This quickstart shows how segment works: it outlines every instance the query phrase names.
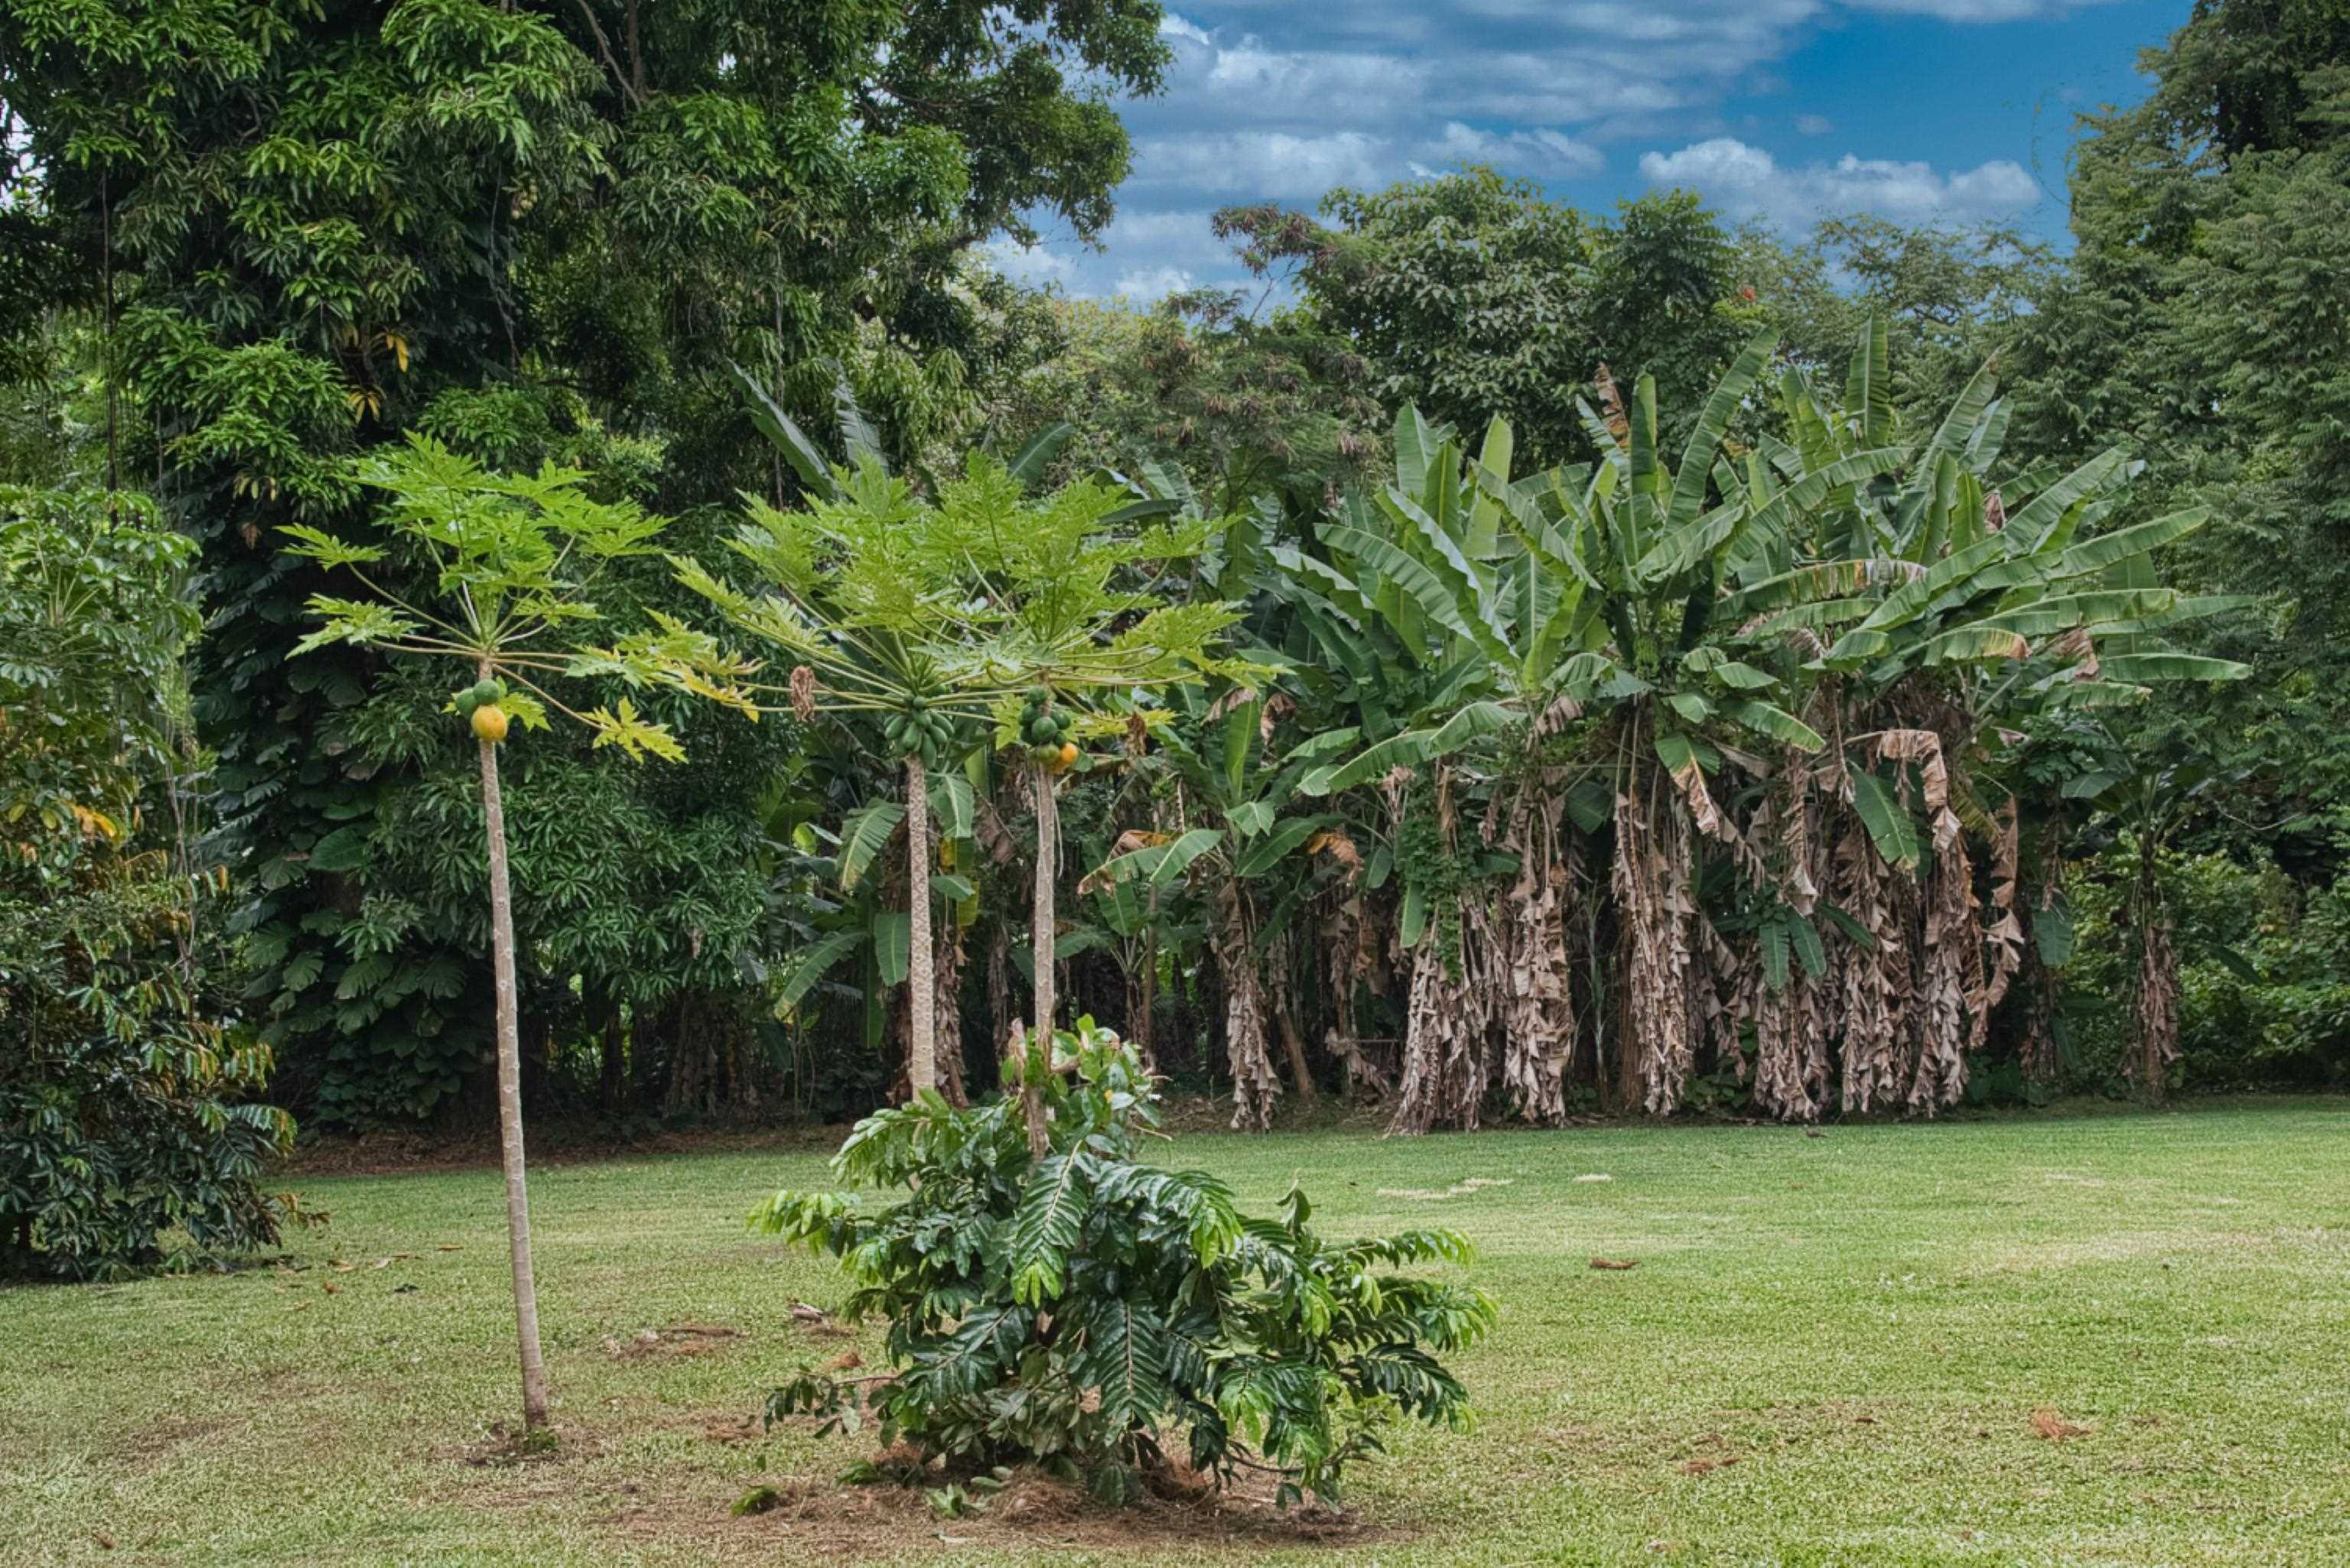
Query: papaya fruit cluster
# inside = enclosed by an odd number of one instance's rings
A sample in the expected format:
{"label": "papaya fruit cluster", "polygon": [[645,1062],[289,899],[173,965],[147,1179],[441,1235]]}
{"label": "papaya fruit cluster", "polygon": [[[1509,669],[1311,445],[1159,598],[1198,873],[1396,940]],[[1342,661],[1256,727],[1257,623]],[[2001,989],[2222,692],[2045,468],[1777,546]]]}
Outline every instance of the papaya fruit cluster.
{"label": "papaya fruit cluster", "polygon": [[502,743],[509,732],[509,718],[502,705],[507,693],[504,683],[494,679],[485,679],[455,693],[452,703],[460,716],[466,719],[473,733],[478,739],[494,744]]}
{"label": "papaya fruit cluster", "polygon": [[906,708],[886,717],[883,725],[884,738],[898,755],[919,753],[933,761],[950,751],[953,736],[953,722],[949,714],[934,707],[921,695],[911,696]]}
{"label": "papaya fruit cluster", "polygon": [[1078,762],[1079,751],[1074,742],[1074,724],[1058,717],[1052,707],[1052,694],[1046,687],[1035,686],[1026,691],[1021,716],[1020,733],[1035,761],[1052,773],[1061,773]]}

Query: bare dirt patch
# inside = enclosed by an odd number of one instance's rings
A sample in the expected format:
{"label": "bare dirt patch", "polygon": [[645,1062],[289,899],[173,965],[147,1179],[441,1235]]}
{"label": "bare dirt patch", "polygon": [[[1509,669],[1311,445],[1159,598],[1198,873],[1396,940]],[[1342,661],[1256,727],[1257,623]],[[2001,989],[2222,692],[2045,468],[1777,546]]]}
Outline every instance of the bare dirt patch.
{"label": "bare dirt patch", "polygon": [[706,1476],[674,1487],[633,1490],[617,1511],[597,1521],[636,1541],[691,1542],[730,1557],[764,1543],[802,1553],[857,1561],[899,1554],[919,1542],[982,1550],[1167,1551],[1250,1556],[1283,1547],[1357,1547],[1406,1539],[1406,1533],[1356,1513],[1336,1514],[1310,1505],[1276,1509],[1270,1478],[1253,1477],[1222,1490],[1173,1482],[1124,1508],[1107,1508],[1071,1486],[1026,1471],[988,1500],[983,1510],[960,1518],[941,1517],[919,1488],[887,1484],[851,1486],[807,1477],[764,1478],[759,1511],[738,1516],[732,1511],[744,1489],[721,1498]]}
{"label": "bare dirt patch", "polygon": [[651,1355],[681,1356],[703,1355],[721,1351],[744,1337],[743,1331],[721,1325],[688,1324],[659,1328],[642,1328],[626,1341],[612,1335],[604,1336],[602,1347],[608,1355],[619,1359],[638,1359]]}
{"label": "bare dirt patch", "polygon": [[228,1423],[219,1420],[174,1416],[167,1416],[132,1432],[124,1446],[124,1459],[132,1469],[144,1472],[165,1464],[181,1449],[228,1429]]}

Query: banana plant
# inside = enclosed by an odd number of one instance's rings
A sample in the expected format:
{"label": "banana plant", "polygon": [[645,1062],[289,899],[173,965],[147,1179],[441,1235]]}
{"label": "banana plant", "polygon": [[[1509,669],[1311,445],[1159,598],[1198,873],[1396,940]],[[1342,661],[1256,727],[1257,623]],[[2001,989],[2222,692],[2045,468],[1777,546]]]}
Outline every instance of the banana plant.
{"label": "banana plant", "polygon": [[1297,912],[1318,877],[1351,874],[1329,851],[1344,819],[1333,812],[1292,814],[1305,775],[1352,736],[1332,732],[1296,740],[1277,753],[1272,742],[1283,711],[1253,687],[1232,686],[1211,702],[1196,691],[1181,693],[1182,711],[1155,732],[1160,742],[1140,767],[1162,807],[1163,828],[1128,830],[1114,843],[1110,857],[1081,880],[1079,892],[1105,898],[1135,889],[1188,888],[1200,901],[1225,992],[1228,1054],[1234,1083],[1234,1127],[1266,1128],[1282,1091],[1266,1041],[1269,1022],[1283,1034],[1292,1092],[1310,1104],[1315,1090],[1284,980],[1267,984],[1265,953]]}
{"label": "banana plant", "polygon": [[[1961,1053],[2013,965],[2002,951],[1985,969],[1963,830],[1990,831],[1996,807],[1969,793],[1970,765],[2025,710],[2137,700],[2159,680],[2232,678],[2241,669],[2169,647],[2164,633],[2228,603],[2185,599],[2153,582],[2147,554],[2200,525],[2199,511],[2098,531],[2124,505],[2132,466],[2110,452],[2066,473],[2001,469],[2006,411],[1986,370],[1927,431],[1907,430],[1887,400],[1883,332],[1865,333],[1838,402],[1791,369],[1765,397],[1773,340],[1750,342],[1709,399],[1675,461],[1659,450],[1653,383],[1602,384],[1585,413],[1600,462],[1524,479],[1509,474],[1507,427],[1492,430],[1475,458],[1408,410],[1398,425],[1397,483],[1321,530],[1326,559],[1295,556],[1295,599],[1349,663],[1373,660],[1363,629],[1373,621],[1441,696],[1405,720],[1367,705],[1364,729],[1388,732],[1305,785],[1339,792],[1407,768],[1519,769],[1550,736],[1578,830],[1608,826],[1627,1033],[1626,1095],[1659,1112],[1677,1105],[1701,1030],[1735,1053],[1742,1020],[1814,1011],[1830,979],[1861,1012],[1761,1030],[1778,1044],[1800,1034],[1813,1061],[1773,1075],[1781,1114],[1816,1115],[1817,1057],[1838,1033],[1846,1041],[1846,1103],[1856,1109],[1890,1098],[1917,1110],[1950,1103],[1962,1082]],[[1894,1057],[1903,992],[1929,992],[1936,1047],[1919,1061]],[[1702,844],[1762,900],[1735,910],[1700,895]],[[1843,971],[1831,977],[1818,916],[1841,933]],[[1862,842],[1823,836],[1828,810],[1865,830]],[[1897,954],[1930,952],[1926,973],[1896,972]],[[1751,938],[1755,952],[1731,951],[1723,929]]]}

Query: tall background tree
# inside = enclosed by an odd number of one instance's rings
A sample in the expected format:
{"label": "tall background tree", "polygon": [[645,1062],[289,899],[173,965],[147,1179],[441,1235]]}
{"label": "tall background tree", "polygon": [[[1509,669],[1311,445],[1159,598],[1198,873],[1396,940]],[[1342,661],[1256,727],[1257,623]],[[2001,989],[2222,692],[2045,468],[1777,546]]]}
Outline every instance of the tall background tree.
{"label": "tall background tree", "polygon": [[[216,782],[226,825],[255,857],[244,925],[265,933],[253,993],[304,1097],[332,1120],[429,1116],[485,1087],[489,976],[475,950],[432,935],[450,870],[418,831],[452,765],[372,699],[380,672],[366,651],[286,665],[316,571],[276,547],[286,523],[344,532],[362,510],[347,459],[418,430],[502,468],[560,459],[597,470],[608,493],[687,514],[742,486],[787,491],[791,482],[741,414],[724,365],[758,364],[786,404],[818,413],[845,373],[908,454],[960,418],[977,317],[955,278],[962,252],[1048,213],[1087,235],[1106,223],[1128,147],[1107,97],[1155,87],[1162,62],[1156,5],[1119,0],[1047,0],[1004,8],[964,0],[832,0],[792,6],[341,0],[292,11],[220,0],[0,5],[0,88],[15,128],[9,225],[38,244],[9,254],[96,321],[106,370],[109,470],[152,484],[170,518],[199,541],[198,579],[214,620],[193,670],[197,721],[220,751]],[[761,826],[756,733],[712,748],[713,773],[665,786],[601,771],[576,747],[514,784],[515,812],[567,886],[619,878],[660,896],[634,929],[568,929],[532,993],[533,1031],[628,1021],[648,1037],[633,1064],[658,1066],[654,1021],[671,1019],[674,1054],[748,1026],[737,935],[767,890],[743,879]],[[638,846],[702,838],[704,856],[610,855],[614,820],[635,823]],[[519,911],[525,926],[577,927],[562,900]],[[678,1055],[669,1085],[716,1082],[716,1066]]]}

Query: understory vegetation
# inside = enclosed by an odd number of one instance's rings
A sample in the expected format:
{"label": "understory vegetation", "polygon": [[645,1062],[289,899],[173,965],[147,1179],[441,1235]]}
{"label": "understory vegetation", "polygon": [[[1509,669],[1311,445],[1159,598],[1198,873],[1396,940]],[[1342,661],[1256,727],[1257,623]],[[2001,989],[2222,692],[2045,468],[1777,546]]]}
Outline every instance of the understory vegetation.
{"label": "understory vegetation", "polygon": [[1494,1303],[1477,1290],[1388,1271],[1469,1261],[1470,1246],[1456,1231],[1424,1227],[1331,1246],[1308,1227],[1312,1203],[1297,1184],[1282,1198],[1280,1220],[1245,1217],[1222,1180],[1142,1162],[1142,1141],[1160,1126],[1154,1085],[1134,1050],[1086,1020],[1020,1059],[1015,1091],[985,1108],[959,1112],[933,1090],[861,1123],[832,1161],[838,1179],[908,1196],[886,1211],[860,1209],[856,1193],[778,1191],[752,1215],[755,1228],[838,1258],[855,1288],[841,1315],[886,1320],[890,1374],[844,1380],[810,1369],[770,1396],[769,1420],[806,1414],[851,1431],[871,1419],[884,1449],[908,1442],[913,1476],[993,1473],[1005,1464],[1035,1463],[1110,1501],[1125,1501],[1171,1468],[1164,1443],[1180,1438],[1188,1473],[1228,1485],[1243,1467],[1278,1476],[1280,1503],[1308,1494],[1335,1504],[1348,1463],[1382,1449],[1382,1430],[1400,1417],[1468,1430],[1468,1393],[1430,1353],[1464,1351],[1492,1328]]}

